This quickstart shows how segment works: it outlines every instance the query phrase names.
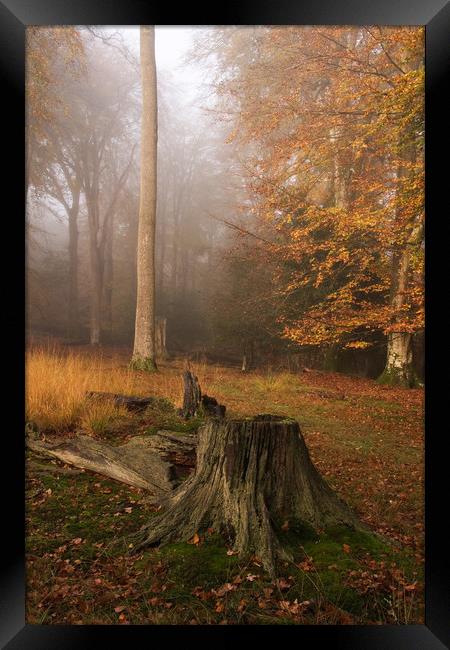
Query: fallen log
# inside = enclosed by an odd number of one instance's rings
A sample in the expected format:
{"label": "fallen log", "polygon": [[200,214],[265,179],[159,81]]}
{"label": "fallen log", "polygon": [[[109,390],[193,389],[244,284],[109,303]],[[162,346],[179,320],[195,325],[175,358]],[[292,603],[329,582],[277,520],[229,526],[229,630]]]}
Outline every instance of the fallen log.
{"label": "fallen log", "polygon": [[157,404],[159,398],[151,397],[145,397],[129,396],[106,392],[90,391],[86,393],[87,398],[102,400],[108,400],[112,402],[117,406],[122,406],[131,411],[143,411],[149,406]]}
{"label": "fallen log", "polygon": [[[151,436],[135,436],[126,443],[118,446],[112,446],[103,441],[84,435],[76,435],[67,440],[62,441],[56,438],[47,441],[39,440],[33,427],[28,427],[27,446],[36,453],[56,458],[66,463],[104,475],[124,483],[147,490],[157,497],[168,496],[191,471],[195,467],[197,439],[197,434],[183,434],[161,430]],[[218,418],[224,418],[225,407],[217,403],[215,399],[201,393],[197,378],[188,371],[184,375],[185,385],[184,408],[181,412],[186,418],[201,413]],[[135,411],[145,410],[149,406],[158,404],[160,398],[128,396],[114,393],[90,391],[86,393],[88,399],[109,400],[116,405]]]}
{"label": "fallen log", "polygon": [[180,436],[179,440],[176,434],[161,431],[151,436],[135,436],[125,444],[115,447],[87,436],[79,435],[65,441],[44,442],[28,437],[27,442],[28,447],[37,453],[56,458],[66,463],[104,475],[129,485],[151,491],[156,496],[166,496],[177,486],[180,473],[175,468],[176,455],[181,455],[182,464],[189,466],[189,458],[191,458],[191,467],[195,462],[196,436]]}

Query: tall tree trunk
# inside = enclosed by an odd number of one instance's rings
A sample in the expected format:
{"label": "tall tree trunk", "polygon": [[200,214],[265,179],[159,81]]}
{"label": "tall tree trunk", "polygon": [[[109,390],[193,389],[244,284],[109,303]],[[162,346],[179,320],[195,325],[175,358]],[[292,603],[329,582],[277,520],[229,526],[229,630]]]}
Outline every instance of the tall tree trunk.
{"label": "tall tree trunk", "polygon": [[104,312],[104,320],[105,330],[108,334],[108,339],[110,342],[112,338],[113,320],[112,316],[113,272],[113,244],[114,222],[114,214],[112,214],[108,223],[105,244],[105,261],[103,290],[104,298],[103,302]]}
{"label": "tall tree trunk", "polygon": [[[378,381],[383,384],[398,385],[412,388],[416,382],[413,366],[412,345],[412,333],[402,330],[401,326],[388,334],[386,366]],[[394,250],[392,258],[391,285],[390,302],[395,314],[394,319],[402,321],[401,311],[405,304],[405,293],[407,289],[410,271],[410,257],[412,249],[420,244],[423,234],[423,225],[420,221],[411,225],[409,235],[400,250]],[[413,162],[416,156],[414,141],[406,145],[405,157],[407,161]],[[400,181],[409,173],[407,167],[400,165],[397,176]]]}
{"label": "tall tree trunk", "polygon": [[141,369],[152,370],[156,369],[155,328],[155,239],[157,180],[157,89],[155,51],[155,26],[140,26],[140,47],[143,103],[142,107],[140,203],[137,260],[137,296],[134,347],[132,365]]}
{"label": "tall tree trunk", "polygon": [[68,336],[73,339],[77,339],[80,333],[79,312],[78,279],[78,219],[80,190],[74,192],[72,206],[68,214],[69,226],[69,288],[68,311]]}
{"label": "tall tree trunk", "polygon": [[[388,334],[386,366],[378,381],[381,383],[411,387],[415,385],[416,379],[413,367],[412,342],[412,333],[399,330]],[[403,249],[394,253],[392,267],[391,306],[399,313],[404,304],[409,272],[411,248],[415,246],[421,240],[423,228],[421,224],[417,224],[413,229]]]}
{"label": "tall tree trunk", "polygon": [[179,244],[179,215],[176,211],[174,215],[173,241],[172,242],[172,256],[171,279],[171,289],[174,296],[176,295],[177,287],[178,270]]}
{"label": "tall tree trunk", "polygon": [[103,271],[100,256],[100,252],[95,242],[91,242],[91,303],[90,326],[90,344],[94,346],[101,344],[101,325],[102,321],[101,314],[102,301]]}
{"label": "tall tree trunk", "polygon": [[159,256],[158,275],[158,280],[157,284],[158,290],[157,292],[160,306],[163,298],[164,286],[164,270],[165,266],[166,244],[166,210],[164,206],[161,216],[161,222],[160,235],[158,243]]}
{"label": "tall tree trunk", "polygon": [[181,298],[183,302],[185,302],[187,293],[188,282],[189,268],[189,250],[185,247],[182,252],[181,267],[181,281],[180,285],[181,293]]}
{"label": "tall tree trunk", "polygon": [[158,358],[163,360],[167,359],[169,355],[168,355],[166,347],[166,338],[167,318],[156,318],[156,330],[155,335],[156,349],[156,353]]}
{"label": "tall tree trunk", "polygon": [[98,176],[94,173],[94,179],[89,191],[85,190],[88,217],[89,231],[89,242],[91,277],[90,310],[90,344],[94,346],[101,344],[101,318],[102,314],[101,310],[103,290],[103,267],[102,250],[100,245],[101,237],[99,221],[98,198]]}

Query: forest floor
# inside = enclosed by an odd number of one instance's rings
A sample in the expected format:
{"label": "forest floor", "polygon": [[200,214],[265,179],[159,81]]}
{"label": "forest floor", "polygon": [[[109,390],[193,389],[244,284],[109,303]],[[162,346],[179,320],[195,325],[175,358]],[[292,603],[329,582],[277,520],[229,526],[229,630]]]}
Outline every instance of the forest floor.
{"label": "forest floor", "polygon": [[[216,534],[130,556],[128,536],[155,515],[157,508],[146,501],[145,492],[95,474],[27,453],[27,623],[41,624],[423,624],[424,504],[424,433],[423,390],[384,387],[371,380],[324,372],[293,373],[266,368],[244,374],[231,367],[193,363],[190,368],[198,375],[201,388],[227,406],[227,414],[237,416],[264,413],[284,414],[297,419],[317,469],[379,537],[338,529],[304,536],[295,563],[286,564],[282,575],[274,582],[264,573],[258,558],[242,559],[231,553]],[[173,405],[179,406],[182,394],[181,374],[186,362],[180,359],[161,363],[156,374],[128,370],[129,350],[105,349],[95,355],[87,348],[33,348],[27,352],[27,418],[43,437],[50,434],[68,437],[80,430],[116,445],[139,433],[151,434],[160,429],[183,432],[198,427],[199,420],[185,421],[178,417]],[[84,396],[87,389],[163,398],[138,416],[107,404],[89,404]]]}

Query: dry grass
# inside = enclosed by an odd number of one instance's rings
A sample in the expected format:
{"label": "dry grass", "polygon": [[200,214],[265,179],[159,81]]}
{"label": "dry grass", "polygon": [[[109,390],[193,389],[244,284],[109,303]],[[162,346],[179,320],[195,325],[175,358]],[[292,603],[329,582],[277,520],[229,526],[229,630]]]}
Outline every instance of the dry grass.
{"label": "dry grass", "polygon": [[61,432],[68,431],[79,426],[91,433],[103,431],[110,422],[125,415],[123,408],[116,407],[110,403],[93,403],[86,398],[86,391],[100,391],[133,395],[155,395],[177,401],[181,395],[180,379],[175,371],[151,374],[129,370],[122,356],[75,352],[69,352],[56,347],[33,347],[26,354],[26,420],[34,422],[40,429]]}
{"label": "dry grass", "polygon": [[294,376],[290,373],[286,372],[274,372],[272,368],[268,366],[267,370],[262,372],[261,375],[254,379],[254,385],[259,391],[266,392],[284,392],[288,391],[292,388]]}

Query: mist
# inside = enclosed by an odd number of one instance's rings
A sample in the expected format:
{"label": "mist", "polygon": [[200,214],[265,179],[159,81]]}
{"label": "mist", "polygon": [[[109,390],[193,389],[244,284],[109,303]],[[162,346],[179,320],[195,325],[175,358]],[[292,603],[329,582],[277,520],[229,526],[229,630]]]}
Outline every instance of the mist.
{"label": "mist", "polygon": [[[139,73],[139,28],[80,28],[84,69],[73,74],[58,60],[54,65],[52,83],[58,86],[56,109],[51,122],[45,124],[45,135],[35,148],[32,176],[42,176],[28,193],[28,330],[81,341],[89,341],[89,303],[90,297],[89,226],[85,193],[81,189],[85,175],[93,173],[91,161],[83,162],[82,141],[104,141],[98,181],[99,200],[98,231],[105,244],[105,294],[102,339],[104,343],[131,344],[133,337],[136,283],[135,270],[139,191],[139,142],[141,107],[141,93]],[[223,124],[214,120],[205,108],[205,69],[187,60],[195,29],[161,27],[156,30],[156,55],[158,70],[158,186],[157,215],[157,317],[167,320],[170,345],[173,350],[203,348],[211,338],[211,296],[219,272],[220,256],[229,234],[221,221],[236,213],[237,188],[232,173],[233,160],[232,145],[225,143],[226,132]],[[70,209],[74,200],[72,186],[78,182],[77,267],[70,269]],[[69,275],[77,274],[78,286],[76,324],[67,321],[75,316],[70,306]],[[126,178],[117,183],[129,163]],[[108,203],[112,197],[114,201],[112,212]]]}
{"label": "mist", "polygon": [[[336,121],[336,115],[345,115],[346,92],[355,92],[354,104],[359,103],[365,77],[360,72],[356,86],[347,77],[345,56],[338,50],[316,57],[313,49],[323,47],[314,30],[303,28],[159,26],[155,30],[158,117],[156,237],[155,251],[156,321],[170,353],[242,360],[242,366],[283,359],[308,365],[331,366],[375,377],[382,372],[389,346],[389,331],[383,326],[392,307],[388,288],[396,283],[388,267],[394,252],[381,232],[393,230],[391,212],[402,197],[396,184],[398,163],[387,145],[373,146],[366,105],[354,113],[368,117]],[[27,126],[27,330],[34,335],[55,336],[67,342],[131,346],[133,341],[136,309],[136,256],[139,214],[142,95],[138,27],[42,28],[29,31]],[[412,304],[407,330],[416,332],[406,346],[413,351],[417,372],[423,367],[423,342],[419,303],[420,267],[408,270]],[[373,34],[358,28],[339,30],[353,52],[353,62],[363,48],[378,60],[380,79],[398,72],[389,61],[381,60],[381,45],[372,46]],[[366,210],[384,211],[375,248],[387,264],[381,271],[377,259],[363,260],[371,233],[357,234],[359,221],[351,216]],[[353,238],[346,253],[337,253],[338,230],[327,223],[336,209],[347,213]],[[311,232],[303,215],[315,210],[317,224],[323,223],[324,244],[305,245]],[[345,291],[357,308],[369,283],[375,288],[363,306],[364,317],[349,315]],[[379,177],[384,179],[382,202],[369,192],[363,209],[359,198]],[[356,261],[348,273],[338,268],[347,255]],[[418,49],[409,65],[420,72],[421,53]],[[297,47],[302,66],[293,58]],[[413,137],[422,138],[419,127]],[[415,159],[420,166],[422,152]]]}

